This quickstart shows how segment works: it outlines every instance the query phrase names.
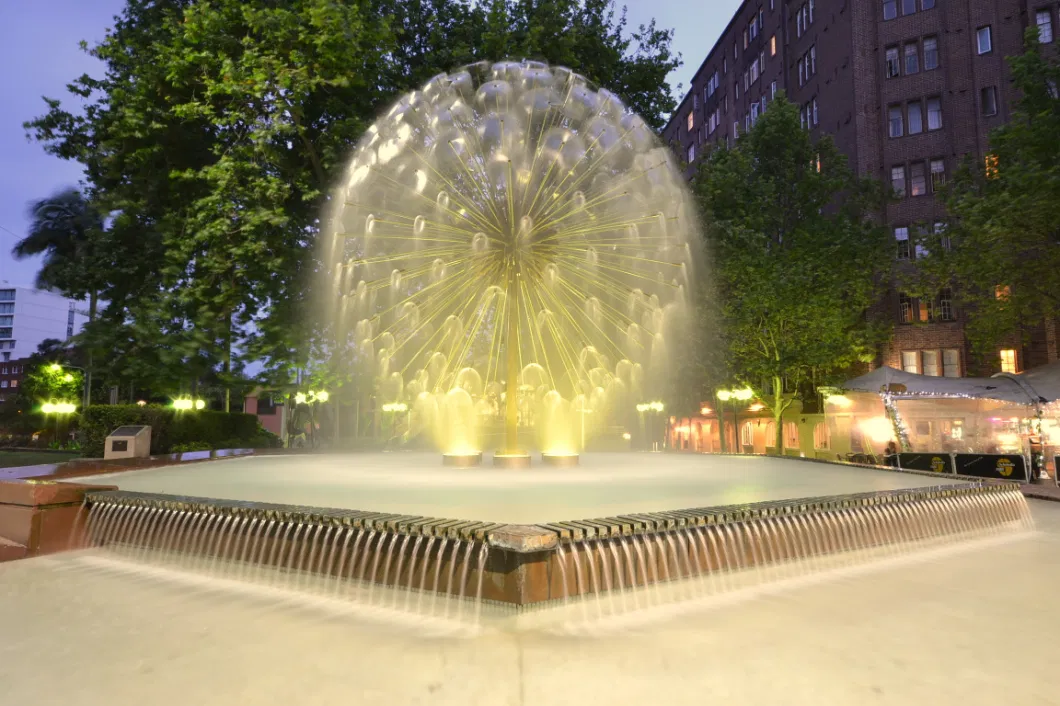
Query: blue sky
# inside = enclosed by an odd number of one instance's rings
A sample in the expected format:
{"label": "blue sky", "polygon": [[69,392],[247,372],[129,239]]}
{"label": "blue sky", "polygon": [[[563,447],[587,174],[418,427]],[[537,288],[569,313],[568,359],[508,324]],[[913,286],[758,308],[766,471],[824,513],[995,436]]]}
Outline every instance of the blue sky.
{"label": "blue sky", "polygon": [[[38,144],[27,141],[21,123],[44,112],[43,95],[68,101],[64,87],[72,79],[84,73],[99,75],[102,66],[78,48],[80,39],[91,45],[101,40],[114,15],[124,6],[124,0],[0,0],[0,82],[0,279],[19,285],[32,285],[38,263],[32,261],[15,262],[9,252],[27,228],[26,210],[28,203],[79,181],[79,166],[46,155]],[[682,54],[685,64],[670,77],[670,85],[686,84],[740,3],[736,0],[627,0],[629,25],[633,27],[654,17],[661,28],[675,28],[674,50]]]}

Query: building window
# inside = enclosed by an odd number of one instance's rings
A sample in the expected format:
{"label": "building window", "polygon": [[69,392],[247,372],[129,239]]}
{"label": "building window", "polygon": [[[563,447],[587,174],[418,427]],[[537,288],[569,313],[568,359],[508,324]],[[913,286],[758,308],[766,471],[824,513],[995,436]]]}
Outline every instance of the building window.
{"label": "building window", "polygon": [[992,43],[991,28],[988,24],[987,26],[981,27],[977,30],[977,50],[979,55],[990,53],[992,50]]}
{"label": "building window", "polygon": [[770,55],[771,57],[776,55],[777,47],[777,40],[775,34],[771,36],[770,43]]}
{"label": "building window", "polygon": [[12,380],[10,386],[12,388],[18,388],[19,382],[17,379],[16,380]]}
{"label": "building window", "polygon": [[0,303],[0,314],[14,314],[14,303]]}
{"label": "building window", "polygon": [[997,95],[996,87],[990,86],[981,89],[981,111],[983,116],[994,116],[998,114]]}
{"label": "building window", "polygon": [[924,62],[924,70],[927,71],[937,69],[939,65],[938,42],[937,37],[926,37],[923,42]]}
{"label": "building window", "polygon": [[911,254],[909,238],[909,231],[908,227],[896,227],[894,230],[895,237],[897,244],[897,258],[900,260],[909,260]]}
{"label": "building window", "polygon": [[917,318],[922,323],[928,323],[934,320],[934,312],[931,301],[921,299],[917,301]]}
{"label": "building window", "polygon": [[915,74],[919,72],[919,60],[918,45],[914,43],[904,45],[905,69],[906,75]]}
{"label": "building window", "polygon": [[0,328],[0,338],[12,338],[12,328]]}
{"label": "building window", "polygon": [[814,427],[814,448],[818,450],[828,450],[830,447],[830,437],[829,428],[826,422],[817,422]]}
{"label": "building window", "polygon": [[943,365],[943,377],[960,377],[960,353],[958,349],[945,349],[942,351]]}
{"label": "building window", "polygon": [[899,293],[899,322],[905,324],[912,323],[912,300],[909,296]]}
{"label": "building window", "polygon": [[935,0],[922,0],[921,7],[923,10],[927,10],[935,8]]}
{"label": "building window", "polygon": [[931,187],[933,192],[938,192],[946,182],[945,160],[941,158],[930,160]]}
{"label": "building window", "polygon": [[777,94],[778,88],[777,80],[771,83],[771,99],[775,99]]}
{"label": "building window", "polygon": [[903,371],[916,374],[919,373],[919,355],[918,351],[903,351],[901,354],[902,367]]}
{"label": "building window", "polygon": [[1039,37],[1039,41],[1044,44],[1052,43],[1053,39],[1052,16],[1050,8],[1036,11],[1036,21]]}
{"label": "building window", "polygon": [[812,76],[816,74],[816,48],[814,44],[810,48],[808,55],[808,60],[807,77]]}
{"label": "building window", "polygon": [[900,76],[900,68],[899,47],[888,47],[885,53],[885,74],[886,78],[893,78]]}
{"label": "building window", "polygon": [[939,364],[939,352],[934,350],[926,350],[922,352],[923,374],[929,376],[941,376]]}
{"label": "building window", "polygon": [[1011,290],[1010,286],[1006,285],[996,285],[995,288],[995,299],[1003,301],[1009,299],[1011,295]]}
{"label": "building window", "polygon": [[938,97],[927,99],[928,131],[938,130],[942,128],[942,120],[941,99]]}
{"label": "building window", "polygon": [[899,105],[889,106],[888,114],[889,137],[894,138],[903,136],[904,132],[904,123],[902,107]]}
{"label": "building window", "polygon": [[891,20],[897,18],[897,0],[883,0],[883,20]]}
{"label": "building window", "polygon": [[984,158],[985,170],[985,176],[989,179],[994,179],[998,177],[999,173],[999,157],[995,154],[991,153],[986,155]]}
{"label": "building window", "polygon": [[783,424],[784,438],[784,447],[788,449],[796,449],[800,448],[799,437],[799,429],[797,423],[793,422],[787,422]]}
{"label": "building window", "polygon": [[906,188],[905,169],[904,165],[892,167],[891,174],[891,179],[892,189],[895,195],[899,198],[904,198],[906,194]]}
{"label": "building window", "polygon": [[693,93],[693,111],[698,110],[698,94],[694,92]]}
{"label": "building window", "polygon": [[920,101],[914,101],[909,103],[907,107],[908,117],[908,133],[911,135],[923,132],[923,125],[922,106]]}
{"label": "building window", "polygon": [[1001,366],[1001,372],[1014,374],[1019,372],[1017,362],[1016,349],[1003,349],[999,351]]}
{"label": "building window", "polygon": [[690,165],[695,159],[695,145],[693,144],[688,146],[687,153],[687,160]]}
{"label": "building window", "polygon": [[818,104],[815,96],[811,101],[812,109],[812,124],[816,127],[819,123]]}
{"label": "building window", "polygon": [[910,165],[910,194],[915,197],[927,194],[927,183],[925,165],[923,162],[915,162]]}
{"label": "building window", "polygon": [[11,302],[15,301],[15,289],[7,289],[5,290],[0,290],[0,301],[5,302]]}
{"label": "building window", "polygon": [[956,317],[954,308],[952,292],[949,288],[945,288],[939,293],[938,302],[938,314],[941,321],[955,321]]}
{"label": "building window", "polygon": [[947,233],[947,228],[945,223],[940,222],[936,222],[933,227],[937,242],[939,242],[942,249],[948,251],[952,249],[952,246],[950,238]]}
{"label": "building window", "polygon": [[694,129],[694,112],[689,112],[687,119],[687,130],[690,134]]}

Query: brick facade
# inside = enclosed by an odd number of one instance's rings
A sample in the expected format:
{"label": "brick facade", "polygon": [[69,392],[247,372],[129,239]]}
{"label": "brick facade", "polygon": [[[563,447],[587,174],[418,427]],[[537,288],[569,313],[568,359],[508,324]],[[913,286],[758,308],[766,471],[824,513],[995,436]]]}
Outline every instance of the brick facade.
{"label": "brick facade", "polygon": [[[902,186],[905,193],[880,214],[892,229],[906,228],[911,239],[917,228],[933,228],[946,222],[946,212],[933,193],[934,178],[949,179],[966,158],[984,163],[990,131],[1010,118],[1016,97],[1005,59],[1022,52],[1022,35],[1040,11],[1048,11],[1054,37],[1060,30],[1057,2],[1030,4],[1023,0],[745,0],[695,76],[690,90],[662,134],[683,160],[695,143],[695,164],[714,146],[729,142],[736,121],[743,132],[754,100],[769,99],[773,80],[799,106],[816,106],[816,123],[809,126],[814,133],[829,133],[859,174]],[[913,315],[913,323],[903,322],[901,294],[894,285],[879,306],[895,323],[893,339],[880,352],[878,363],[902,368],[902,352],[917,352],[918,361],[937,353],[940,368],[944,350],[959,350],[960,375],[997,372],[1001,365],[974,370],[963,324],[965,313],[950,307],[954,320],[941,320],[938,301],[932,302],[929,315]],[[1031,331],[1029,346],[1014,342],[1019,369],[1058,360],[1057,324],[1054,320]],[[743,91],[743,70],[760,55],[762,45],[766,47],[765,78]],[[758,37],[744,49],[743,32],[760,12],[764,21]],[[719,103],[725,110],[714,133],[698,130]],[[896,231],[896,254],[908,260],[902,267],[915,267],[916,251],[910,244],[907,257],[897,238],[903,231]],[[720,77],[720,93],[704,101],[707,84],[716,69]],[[900,135],[892,136],[892,109],[900,110]],[[979,30],[989,27],[989,50],[981,52]],[[814,71],[807,76],[804,59],[812,51]],[[777,55],[771,55],[769,41],[777,34]],[[727,99],[740,81],[740,99]],[[693,131],[687,125],[689,112],[693,113]]]}

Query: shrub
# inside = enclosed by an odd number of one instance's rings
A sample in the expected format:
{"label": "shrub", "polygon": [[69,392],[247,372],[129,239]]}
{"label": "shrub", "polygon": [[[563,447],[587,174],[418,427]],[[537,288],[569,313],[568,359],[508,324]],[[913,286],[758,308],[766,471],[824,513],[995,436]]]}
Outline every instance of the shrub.
{"label": "shrub", "polygon": [[211,444],[205,442],[195,441],[184,443],[175,444],[170,448],[170,453],[179,453],[199,451],[211,450]]}
{"label": "shrub", "polygon": [[85,457],[103,457],[106,436],[119,426],[130,425],[148,425],[152,427],[151,451],[153,455],[170,453],[175,446],[196,443],[206,444],[205,449],[224,448],[219,444],[237,441],[239,446],[251,446],[256,442],[266,446],[272,443],[265,435],[272,436],[261,427],[255,415],[241,413],[228,413],[206,410],[191,412],[178,412],[170,408],[154,405],[141,407],[136,405],[98,405],[84,411],[81,416],[81,446]]}

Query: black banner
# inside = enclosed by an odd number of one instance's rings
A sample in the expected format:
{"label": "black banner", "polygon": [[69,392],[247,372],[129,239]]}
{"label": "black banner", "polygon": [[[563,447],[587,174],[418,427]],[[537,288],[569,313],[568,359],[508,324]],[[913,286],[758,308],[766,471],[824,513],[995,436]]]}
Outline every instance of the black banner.
{"label": "black banner", "polygon": [[902,469],[934,472],[939,473],[954,473],[952,458],[949,453],[913,453],[905,452],[898,454],[899,467]]}
{"label": "black banner", "polygon": [[1058,456],[1054,456],[1054,472],[1053,470],[1055,484],[1060,488],[1060,455],[1056,455]]}
{"label": "black banner", "polygon": [[961,475],[1024,482],[1029,482],[1028,471],[1024,457],[1018,454],[956,454],[954,458],[956,463],[956,472]]}

